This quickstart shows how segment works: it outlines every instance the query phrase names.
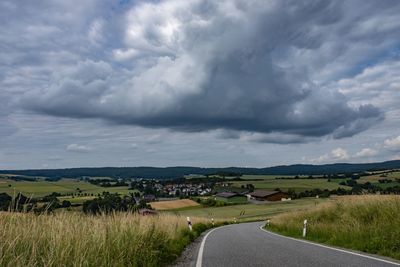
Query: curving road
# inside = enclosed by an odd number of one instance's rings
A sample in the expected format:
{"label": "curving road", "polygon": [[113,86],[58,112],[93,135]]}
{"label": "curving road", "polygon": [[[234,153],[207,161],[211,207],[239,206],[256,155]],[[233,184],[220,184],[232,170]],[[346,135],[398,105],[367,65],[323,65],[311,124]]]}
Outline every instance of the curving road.
{"label": "curving road", "polygon": [[265,231],[259,228],[264,224],[258,222],[256,223],[249,223],[230,225],[214,229],[210,231],[203,237],[202,241],[193,248],[192,257],[186,257],[185,262],[181,262],[178,266],[213,267],[223,267],[227,266],[231,267],[242,266],[248,267],[259,266],[305,266],[309,267],[316,266],[360,266],[364,267],[369,266],[400,266],[398,262],[373,255],[363,254],[346,250],[333,248],[300,240],[285,237]]}

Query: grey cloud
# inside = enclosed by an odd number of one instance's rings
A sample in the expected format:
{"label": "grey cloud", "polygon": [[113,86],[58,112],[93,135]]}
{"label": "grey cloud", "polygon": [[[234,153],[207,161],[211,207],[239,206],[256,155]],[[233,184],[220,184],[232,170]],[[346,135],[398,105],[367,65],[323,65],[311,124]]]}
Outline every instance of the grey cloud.
{"label": "grey cloud", "polygon": [[216,136],[221,139],[237,139],[241,137],[240,132],[231,130],[219,129]]}
{"label": "grey cloud", "polygon": [[3,141],[4,137],[10,136],[18,131],[18,128],[13,122],[10,118],[10,113],[11,115],[13,105],[11,104],[13,103],[12,99],[9,95],[4,93],[2,95],[0,92],[0,144],[2,144],[4,140]]}
{"label": "grey cloud", "polygon": [[[87,25],[87,29],[81,33],[87,38],[88,29],[97,21],[102,21],[102,29],[91,36],[103,41],[99,31],[118,40],[113,43],[103,44],[107,55],[99,59],[90,52],[85,52],[86,59],[79,60],[74,64],[62,65],[53,71],[49,80],[42,83],[40,88],[29,89],[20,99],[20,104],[28,109],[51,115],[80,118],[99,118],[122,124],[131,124],[149,127],[163,127],[180,131],[205,131],[215,129],[223,129],[266,134],[259,142],[286,143],[301,142],[328,135],[338,138],[351,136],[367,129],[384,118],[382,111],[371,105],[350,106],[344,95],[324,84],[324,79],[342,75],[356,65],[367,52],[385,49],[396,42],[399,33],[395,19],[400,4],[395,3],[391,8],[370,2],[355,15],[348,12],[349,6],[360,5],[358,1],[330,3],[326,1],[275,1],[266,3],[262,1],[178,1],[171,0],[154,3],[138,3],[126,13],[125,20],[116,22],[98,19],[98,13],[86,21],[73,23]],[[107,31],[107,24],[119,23],[125,34],[122,38]],[[374,35],[385,36],[387,40],[379,42]],[[335,64],[336,58],[343,68],[339,70]],[[365,44],[368,39],[374,39],[370,46]],[[371,15],[373,9],[382,11]],[[377,29],[378,23],[386,26]]]}
{"label": "grey cloud", "polygon": [[13,134],[17,132],[18,130],[18,128],[6,117],[0,117],[0,144],[2,144],[4,140],[3,140],[4,138]]}
{"label": "grey cloud", "polygon": [[358,116],[354,114],[352,115],[356,118],[352,122],[341,126],[334,132],[333,137],[339,139],[345,137],[349,137],[361,131],[365,131],[367,129],[372,125],[376,125],[376,124],[385,117],[381,110],[371,105],[361,105],[358,109]]}
{"label": "grey cloud", "polygon": [[46,158],[46,160],[51,161],[61,161],[64,159],[62,157],[54,156]]}
{"label": "grey cloud", "polygon": [[291,134],[277,133],[261,134],[258,133],[254,134],[242,134],[241,139],[252,142],[261,143],[283,144],[298,144],[305,143],[313,141],[317,141],[315,137],[311,137],[298,135]]}

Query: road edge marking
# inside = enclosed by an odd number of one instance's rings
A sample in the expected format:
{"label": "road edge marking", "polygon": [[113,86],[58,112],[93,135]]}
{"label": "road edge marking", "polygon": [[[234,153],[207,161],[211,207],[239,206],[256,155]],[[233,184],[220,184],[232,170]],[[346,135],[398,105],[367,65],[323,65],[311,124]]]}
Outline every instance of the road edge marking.
{"label": "road edge marking", "polygon": [[203,238],[202,242],[201,242],[197,258],[196,263],[196,267],[202,267],[202,261],[204,250],[205,242],[208,236],[214,231],[218,229],[223,228],[227,226],[232,226],[230,225],[224,225],[215,228],[209,231]]}
{"label": "road edge marking", "polygon": [[[383,262],[395,265],[400,266],[400,263],[395,262],[379,258],[363,254],[346,250],[332,247],[316,243],[305,240],[289,237],[275,233],[274,233],[263,228],[262,224],[259,228],[263,231],[272,235],[273,235],[284,238],[290,239],[295,241],[302,242],[308,244],[325,248],[337,251],[354,255]],[[198,267],[202,267],[200,266],[195,266]]]}

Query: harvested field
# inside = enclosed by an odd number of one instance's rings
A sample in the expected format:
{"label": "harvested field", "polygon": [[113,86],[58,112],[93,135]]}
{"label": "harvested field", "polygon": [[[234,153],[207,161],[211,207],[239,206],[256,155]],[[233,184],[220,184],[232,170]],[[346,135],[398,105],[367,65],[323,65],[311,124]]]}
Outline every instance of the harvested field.
{"label": "harvested field", "polygon": [[157,210],[163,210],[176,209],[190,207],[198,206],[201,205],[192,200],[188,199],[179,199],[181,200],[162,201],[155,202],[151,202],[150,204],[152,207],[153,208]]}

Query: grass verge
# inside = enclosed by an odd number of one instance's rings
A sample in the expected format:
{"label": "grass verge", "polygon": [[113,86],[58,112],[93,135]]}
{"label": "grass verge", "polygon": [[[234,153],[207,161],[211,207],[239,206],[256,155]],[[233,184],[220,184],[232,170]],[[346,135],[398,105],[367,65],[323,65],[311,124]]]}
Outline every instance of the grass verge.
{"label": "grass verge", "polygon": [[390,257],[400,260],[400,196],[375,196],[354,196],[341,198],[336,201],[323,204],[308,210],[296,212],[291,212],[279,215],[275,217],[271,220],[271,224],[267,229],[277,232],[281,234],[298,238],[302,238],[303,219],[308,219],[307,235],[306,239],[318,242]]}
{"label": "grass verge", "polygon": [[[59,213],[52,215],[38,215],[27,213],[16,213],[0,212],[0,266],[163,266],[174,261],[188,244],[198,237],[202,231],[212,227],[208,220],[200,218],[192,218],[193,225],[193,231],[189,231],[187,225],[185,217],[172,215],[142,216],[126,213],[116,213],[111,215],[97,216],[90,216],[78,213]],[[216,227],[222,223],[216,223]]]}

